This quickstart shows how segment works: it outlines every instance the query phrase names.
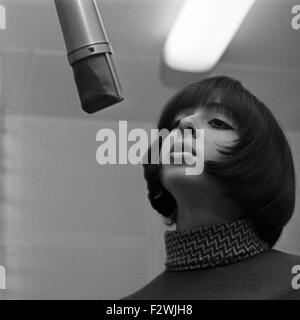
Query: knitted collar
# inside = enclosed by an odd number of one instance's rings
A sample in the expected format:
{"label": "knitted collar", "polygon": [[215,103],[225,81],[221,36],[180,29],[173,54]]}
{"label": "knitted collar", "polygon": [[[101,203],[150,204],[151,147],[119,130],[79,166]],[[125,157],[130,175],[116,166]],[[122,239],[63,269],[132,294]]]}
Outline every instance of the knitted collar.
{"label": "knitted collar", "polygon": [[182,231],[173,230],[165,232],[165,244],[167,257],[165,265],[167,271],[181,271],[202,269],[224,265],[236,262],[259,254],[269,249],[268,244],[259,238],[252,224],[248,218],[240,217],[235,220],[216,225],[200,227]]}

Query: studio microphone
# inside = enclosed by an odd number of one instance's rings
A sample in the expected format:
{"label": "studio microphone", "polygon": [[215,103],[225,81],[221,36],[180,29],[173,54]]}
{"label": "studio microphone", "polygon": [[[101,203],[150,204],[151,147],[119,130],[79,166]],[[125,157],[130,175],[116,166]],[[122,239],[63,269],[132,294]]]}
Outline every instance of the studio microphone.
{"label": "studio microphone", "polygon": [[91,114],[124,100],[122,90],[117,72],[112,58],[113,50],[108,40],[101,18],[100,13],[95,0],[54,0],[65,42],[67,50],[67,55],[69,63],[73,69],[74,76],[83,110],[88,113]]}

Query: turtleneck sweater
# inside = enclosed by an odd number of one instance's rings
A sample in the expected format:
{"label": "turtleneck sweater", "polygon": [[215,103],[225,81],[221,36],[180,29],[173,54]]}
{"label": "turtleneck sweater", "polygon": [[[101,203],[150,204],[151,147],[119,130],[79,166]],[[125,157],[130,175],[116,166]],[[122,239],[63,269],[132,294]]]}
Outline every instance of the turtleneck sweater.
{"label": "turtleneck sweater", "polygon": [[204,226],[182,231],[173,230],[165,232],[165,245],[167,257],[165,265],[167,271],[179,271],[203,269],[213,267],[229,264],[249,258],[259,254],[269,249],[268,244],[260,239],[251,221],[243,217],[220,224],[208,226]]}
{"label": "turtleneck sweater", "polygon": [[126,300],[189,300],[226,299],[230,300],[241,299],[252,300],[257,299],[261,300],[280,299],[295,299],[300,300],[300,290],[295,290],[292,285],[293,274],[292,270],[295,265],[300,265],[300,257],[292,254],[282,252],[269,247],[259,236],[250,220],[246,218],[240,218],[222,224],[205,226],[183,231],[173,230],[165,232],[165,244],[166,254],[165,269],[150,282],[139,290],[124,298]]}

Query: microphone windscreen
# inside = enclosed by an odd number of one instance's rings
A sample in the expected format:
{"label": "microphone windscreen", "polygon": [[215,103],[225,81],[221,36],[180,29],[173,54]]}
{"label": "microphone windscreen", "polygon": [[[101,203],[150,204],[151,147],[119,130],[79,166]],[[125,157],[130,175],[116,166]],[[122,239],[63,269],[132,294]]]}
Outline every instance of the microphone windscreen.
{"label": "microphone windscreen", "polygon": [[110,54],[104,53],[94,55],[78,60],[72,65],[74,76],[81,102],[82,107],[87,113],[91,114],[117,103],[118,103],[125,99],[121,95],[121,90],[112,59],[111,60]]}

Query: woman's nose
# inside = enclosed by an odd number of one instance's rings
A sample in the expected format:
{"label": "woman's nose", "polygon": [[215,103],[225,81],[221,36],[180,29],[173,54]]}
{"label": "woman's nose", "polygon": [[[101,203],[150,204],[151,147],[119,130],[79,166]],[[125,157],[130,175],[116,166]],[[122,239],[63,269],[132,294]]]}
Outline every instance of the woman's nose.
{"label": "woman's nose", "polygon": [[179,129],[184,133],[183,129],[190,129],[194,138],[196,137],[196,132],[197,126],[195,122],[195,119],[191,117],[193,116],[189,116],[181,119],[179,125]]}

